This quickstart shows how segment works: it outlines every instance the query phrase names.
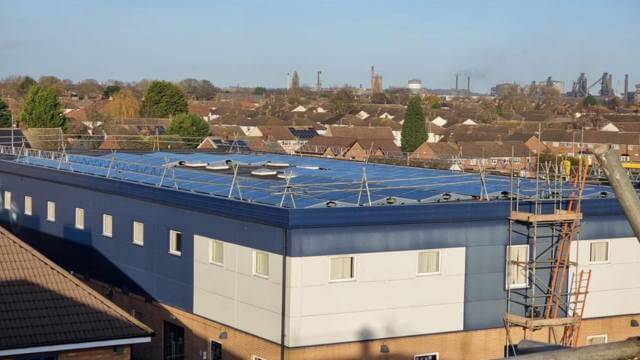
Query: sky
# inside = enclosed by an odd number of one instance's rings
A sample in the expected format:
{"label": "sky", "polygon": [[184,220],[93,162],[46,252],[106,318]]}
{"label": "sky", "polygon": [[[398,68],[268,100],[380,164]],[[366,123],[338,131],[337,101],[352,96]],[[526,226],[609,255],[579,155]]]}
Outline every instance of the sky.
{"label": "sky", "polygon": [[288,73],[298,70],[302,84],[315,85],[316,70],[322,71],[323,85],[369,85],[371,65],[382,75],[384,86],[406,86],[408,79],[419,78],[427,88],[453,88],[456,73],[471,77],[471,90],[484,92],[500,82],[530,83],[551,77],[565,82],[565,89],[584,71],[591,83],[606,71],[613,74],[614,89],[621,91],[624,73],[629,73],[632,84],[640,83],[640,49],[638,45],[640,1],[632,0],[599,1],[581,0],[492,1],[378,0],[203,0],[199,1],[85,0],[0,0],[0,78],[12,75],[52,75],[77,81],[85,79],[134,81],[145,78],[176,81],[185,78],[209,79],[217,86],[252,86],[285,87]]}

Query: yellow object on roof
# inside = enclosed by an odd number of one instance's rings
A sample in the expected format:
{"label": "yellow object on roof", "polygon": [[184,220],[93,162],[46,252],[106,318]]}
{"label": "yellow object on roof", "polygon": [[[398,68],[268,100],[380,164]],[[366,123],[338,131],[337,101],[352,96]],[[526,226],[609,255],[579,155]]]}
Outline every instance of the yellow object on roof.
{"label": "yellow object on roof", "polygon": [[623,168],[628,169],[640,169],[640,163],[638,162],[623,162],[622,164]]}

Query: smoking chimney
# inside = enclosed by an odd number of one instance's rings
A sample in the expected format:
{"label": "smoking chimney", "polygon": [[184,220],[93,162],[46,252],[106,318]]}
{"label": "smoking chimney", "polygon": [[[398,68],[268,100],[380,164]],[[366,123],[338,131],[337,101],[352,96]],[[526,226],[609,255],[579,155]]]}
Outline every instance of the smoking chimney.
{"label": "smoking chimney", "polygon": [[458,85],[459,75],[460,74],[456,73],[455,78],[455,94],[458,94],[458,88],[459,90]]}
{"label": "smoking chimney", "polygon": [[467,76],[467,94],[469,95],[471,94],[470,87],[470,76]]}

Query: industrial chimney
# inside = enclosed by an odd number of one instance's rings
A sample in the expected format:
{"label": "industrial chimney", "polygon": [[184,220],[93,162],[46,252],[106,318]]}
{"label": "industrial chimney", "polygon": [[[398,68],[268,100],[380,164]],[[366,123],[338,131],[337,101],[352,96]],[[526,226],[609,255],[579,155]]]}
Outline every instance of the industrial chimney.
{"label": "industrial chimney", "polygon": [[624,83],[624,101],[626,104],[629,100],[628,91],[628,87],[629,75],[627,74],[625,74]]}
{"label": "industrial chimney", "polygon": [[470,87],[470,76],[467,76],[467,94],[469,95],[471,94]]}

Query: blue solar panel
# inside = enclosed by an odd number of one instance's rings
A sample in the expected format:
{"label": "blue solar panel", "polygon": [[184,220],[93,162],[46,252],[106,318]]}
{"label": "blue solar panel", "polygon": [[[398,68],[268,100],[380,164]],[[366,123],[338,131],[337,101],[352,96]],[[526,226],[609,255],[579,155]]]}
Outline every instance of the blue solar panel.
{"label": "blue solar panel", "polygon": [[[199,153],[185,154],[158,152],[145,154],[121,153],[93,156],[73,154],[63,161],[24,156],[18,161],[33,165],[126,181],[219,197],[227,197],[233,181],[233,170],[211,171],[201,168],[174,167],[164,165],[182,161],[188,163],[224,164],[229,160],[239,165],[238,176],[232,192],[232,198],[239,199],[238,185],[244,201],[280,206],[285,191],[286,175],[295,174],[290,180],[283,206],[300,208],[322,205],[332,201],[342,205],[358,206],[369,202],[383,204],[441,201],[444,194],[456,199],[467,199],[482,196],[482,187],[479,174],[379,164],[369,164],[315,157],[306,157],[272,154],[227,154]],[[511,179],[499,176],[486,176],[486,190],[493,198],[511,191]],[[523,196],[534,195],[536,187],[535,181],[521,178],[518,190]],[[584,196],[597,196],[603,191],[613,196],[609,187],[589,184],[584,191]],[[281,177],[272,176],[261,178],[251,175],[251,171],[263,167],[278,171]],[[368,191],[362,181],[366,169]],[[538,184],[541,190],[550,194],[552,189],[545,190],[543,185]],[[569,184],[563,192],[565,196],[570,193]],[[388,200],[395,197],[398,201]]]}

